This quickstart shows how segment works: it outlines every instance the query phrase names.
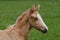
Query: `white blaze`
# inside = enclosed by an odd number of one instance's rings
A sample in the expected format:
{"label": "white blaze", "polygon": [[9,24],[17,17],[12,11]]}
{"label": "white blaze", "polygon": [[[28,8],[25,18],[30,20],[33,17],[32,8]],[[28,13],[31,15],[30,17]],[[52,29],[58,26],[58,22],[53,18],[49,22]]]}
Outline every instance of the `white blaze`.
{"label": "white blaze", "polygon": [[48,27],[47,26],[42,19],[39,13],[37,13],[38,20],[40,21],[43,26],[44,24],[44,26],[48,31]]}

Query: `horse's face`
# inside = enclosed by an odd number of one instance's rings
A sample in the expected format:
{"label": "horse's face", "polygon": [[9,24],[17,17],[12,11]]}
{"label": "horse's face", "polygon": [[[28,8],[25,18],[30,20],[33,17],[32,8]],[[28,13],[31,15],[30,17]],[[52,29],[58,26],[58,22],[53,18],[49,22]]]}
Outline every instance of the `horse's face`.
{"label": "horse's face", "polygon": [[[44,33],[46,33],[48,31],[48,27],[46,25],[43,21],[39,13],[38,12],[37,8],[36,8],[31,11],[33,12],[30,17],[30,22],[31,26],[32,26],[37,29]],[[34,12],[34,10],[35,10],[35,11]]]}

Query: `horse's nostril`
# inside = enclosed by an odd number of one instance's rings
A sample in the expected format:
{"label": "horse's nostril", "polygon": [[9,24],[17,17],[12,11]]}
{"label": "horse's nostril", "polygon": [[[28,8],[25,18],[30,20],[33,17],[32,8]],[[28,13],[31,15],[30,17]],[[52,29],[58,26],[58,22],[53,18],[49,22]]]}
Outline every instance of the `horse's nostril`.
{"label": "horse's nostril", "polygon": [[43,33],[47,33],[49,31],[46,29],[44,29]]}
{"label": "horse's nostril", "polygon": [[46,30],[45,28],[45,32],[48,32],[47,28]]}

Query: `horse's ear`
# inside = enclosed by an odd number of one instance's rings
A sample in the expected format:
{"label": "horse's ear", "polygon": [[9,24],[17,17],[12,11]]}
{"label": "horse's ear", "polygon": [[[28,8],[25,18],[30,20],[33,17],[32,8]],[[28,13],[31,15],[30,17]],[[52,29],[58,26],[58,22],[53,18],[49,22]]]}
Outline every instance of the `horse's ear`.
{"label": "horse's ear", "polygon": [[33,8],[36,6],[33,4],[32,7]]}
{"label": "horse's ear", "polygon": [[35,6],[34,4],[30,10],[31,13],[33,13]]}
{"label": "horse's ear", "polygon": [[36,10],[39,10],[40,6],[40,5],[39,3],[36,7]]}

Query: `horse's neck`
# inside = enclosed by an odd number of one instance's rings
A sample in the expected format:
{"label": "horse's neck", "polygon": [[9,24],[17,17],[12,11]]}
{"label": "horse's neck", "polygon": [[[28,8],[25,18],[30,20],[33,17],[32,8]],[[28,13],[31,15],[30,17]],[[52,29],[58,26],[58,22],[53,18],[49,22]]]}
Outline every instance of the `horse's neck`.
{"label": "horse's neck", "polygon": [[14,29],[15,32],[16,30],[16,34],[17,32],[19,36],[25,38],[23,39],[27,40],[27,38],[29,34],[30,29],[30,25],[28,23],[23,26],[20,27],[22,28],[19,28],[20,26]]}
{"label": "horse's neck", "polygon": [[25,40],[27,40],[28,35],[31,28],[29,23],[29,19],[28,18],[29,14],[26,14],[23,19],[21,19],[17,24],[16,22],[15,29],[17,33],[19,33],[20,36],[24,37]]}
{"label": "horse's neck", "polygon": [[29,23],[24,23],[26,24],[21,26],[19,25],[20,26],[15,26],[16,34],[17,32],[20,36],[24,37],[25,40],[27,40],[28,35],[30,30],[30,26]]}

